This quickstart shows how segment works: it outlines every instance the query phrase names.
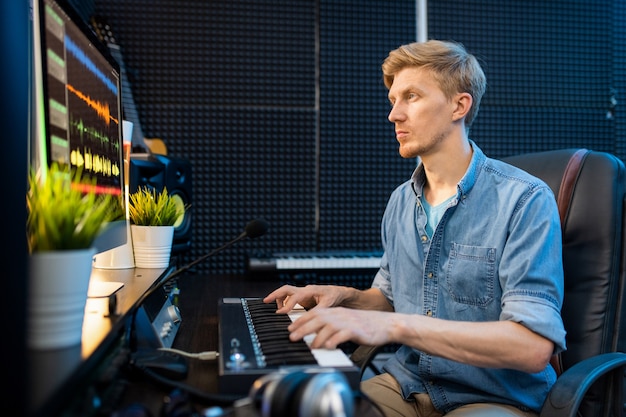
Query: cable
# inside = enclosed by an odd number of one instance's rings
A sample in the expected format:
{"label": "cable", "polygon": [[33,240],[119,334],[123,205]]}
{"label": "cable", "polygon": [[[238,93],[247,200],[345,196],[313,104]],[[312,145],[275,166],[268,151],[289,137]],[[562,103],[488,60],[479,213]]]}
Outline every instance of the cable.
{"label": "cable", "polygon": [[207,351],[196,353],[192,353],[172,348],[160,347],[158,350],[170,352],[186,357],[191,358],[202,360],[216,360],[219,355],[218,351]]}
{"label": "cable", "polygon": [[179,389],[193,397],[198,401],[209,405],[228,406],[232,406],[234,402],[246,396],[242,395],[218,394],[209,393],[195,387],[166,378],[142,366],[135,366],[135,368],[156,382],[172,389]]}

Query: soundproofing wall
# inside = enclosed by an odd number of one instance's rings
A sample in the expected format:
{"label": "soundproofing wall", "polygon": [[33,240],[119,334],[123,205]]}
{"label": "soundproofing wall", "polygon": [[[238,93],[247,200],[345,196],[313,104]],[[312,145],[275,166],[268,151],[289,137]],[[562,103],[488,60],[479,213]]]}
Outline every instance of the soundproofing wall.
{"label": "soundproofing wall", "polygon": [[429,3],[429,33],[432,38],[454,39],[462,42],[481,59],[488,81],[488,87],[471,137],[492,156],[500,157],[519,153],[571,147],[587,147],[595,150],[613,153],[623,158],[623,131],[624,115],[618,113],[618,98],[624,91],[624,43],[624,15],[626,3],[617,1],[592,2],[579,0],[543,1],[517,1],[477,0],[461,1],[443,0]]}
{"label": "soundproofing wall", "polygon": [[[415,161],[402,161],[397,154],[392,125],[386,119],[388,107],[379,67],[389,49],[414,38],[414,5],[410,2],[372,2],[364,7],[358,2],[343,3],[304,1],[280,1],[264,3],[255,1],[197,2],[106,1],[96,3],[96,12],[111,24],[121,49],[145,136],[162,138],[167,143],[169,155],[190,159],[193,169],[193,232],[192,249],[181,262],[196,258],[239,234],[249,220],[263,217],[271,224],[267,236],[245,242],[197,267],[198,271],[217,273],[244,272],[246,254],[261,252],[312,251],[335,249],[367,250],[380,246],[380,216],[392,187],[411,173]],[[353,20],[346,26],[345,13],[353,13]]]}
{"label": "soundproofing wall", "polygon": [[[190,250],[181,255],[180,262],[190,262],[239,234],[251,219],[264,217],[270,225],[268,235],[244,242],[196,267],[193,272],[217,274],[245,272],[246,255],[261,253],[344,250],[367,251],[380,248],[380,221],[389,193],[410,176],[416,162],[399,157],[392,124],[386,119],[390,108],[379,67],[389,50],[416,39],[415,1],[300,0],[254,1],[95,0],[94,13],[103,16],[116,31],[145,137],[163,138],[168,147],[168,155],[189,160],[193,171],[193,233]],[[437,0],[428,2],[429,37],[461,41],[482,60],[488,80],[488,89],[470,136],[491,156],[500,157],[518,153],[566,147],[586,147],[625,156],[625,115],[620,112],[626,72],[626,22],[623,2],[554,1]],[[339,283],[363,283],[361,276],[342,276]]]}

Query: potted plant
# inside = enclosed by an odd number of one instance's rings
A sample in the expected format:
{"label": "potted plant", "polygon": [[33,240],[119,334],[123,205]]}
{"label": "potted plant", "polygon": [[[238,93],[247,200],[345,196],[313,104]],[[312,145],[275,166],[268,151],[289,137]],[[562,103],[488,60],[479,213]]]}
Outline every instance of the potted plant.
{"label": "potted plant", "polygon": [[184,215],[187,208],[177,196],[169,194],[165,186],[161,191],[144,186],[139,187],[137,191],[129,195],[129,213],[135,265],[141,268],[163,268],[169,265],[175,225]]}
{"label": "potted plant", "polygon": [[[27,204],[28,213],[27,222],[27,230],[29,254],[47,251],[59,251],[89,249],[105,224],[122,216],[121,204],[113,195],[98,195],[92,190],[85,192],[72,187],[70,177],[55,163],[45,172],[31,172],[28,183]],[[76,171],[73,176],[80,178],[80,171]]]}
{"label": "potted plant", "polygon": [[[81,178],[81,171],[74,171],[74,178],[55,163],[48,168],[30,172],[26,197],[27,209],[27,220],[26,229],[29,254],[28,343],[30,348],[41,349],[66,347],[81,344],[82,326],[93,259],[96,250],[91,246],[105,224],[121,215],[121,207],[116,197],[109,195],[98,195],[89,186],[87,192],[72,187],[72,182]],[[90,184],[89,180],[83,179],[83,183]]]}

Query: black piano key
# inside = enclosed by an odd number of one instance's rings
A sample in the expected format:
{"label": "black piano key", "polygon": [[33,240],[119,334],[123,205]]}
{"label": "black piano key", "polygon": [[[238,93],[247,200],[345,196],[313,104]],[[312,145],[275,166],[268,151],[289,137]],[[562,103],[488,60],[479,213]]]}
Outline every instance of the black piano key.
{"label": "black piano key", "polygon": [[307,344],[303,341],[292,342],[289,338],[289,332],[287,328],[291,323],[291,319],[287,314],[275,314],[276,306],[273,304],[267,304],[258,299],[248,300],[247,304],[257,340],[267,365],[271,366],[279,364],[315,364],[316,360]]}
{"label": "black piano key", "polygon": [[291,320],[287,317],[265,317],[261,319],[253,319],[252,321],[253,325],[257,328],[269,327],[274,326],[281,326],[287,328],[291,324]]}
{"label": "black piano key", "polygon": [[298,353],[303,354],[310,354],[310,349],[300,346],[287,346],[267,345],[265,346],[261,346],[263,354],[266,356],[274,355]]}
{"label": "black piano key", "polygon": [[302,340],[294,342],[289,339],[289,332],[287,328],[292,322],[290,317],[286,314],[277,314],[275,303],[265,303],[260,299],[246,299],[244,309],[246,309],[251,323],[254,337],[257,342],[266,366],[270,367],[284,365],[304,365],[317,364],[317,361],[311,351],[310,347]]}
{"label": "black piano key", "polygon": [[293,354],[285,353],[285,354],[265,356],[265,361],[268,366],[289,365],[300,365],[317,364],[316,360],[312,353],[306,354]]}

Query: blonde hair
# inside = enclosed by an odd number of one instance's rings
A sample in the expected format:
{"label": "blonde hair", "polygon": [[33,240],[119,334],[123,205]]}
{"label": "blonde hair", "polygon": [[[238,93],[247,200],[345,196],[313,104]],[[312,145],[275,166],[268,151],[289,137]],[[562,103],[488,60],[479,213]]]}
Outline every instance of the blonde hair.
{"label": "blonde hair", "polygon": [[465,119],[465,124],[468,129],[477,115],[482,97],[486,89],[486,77],[476,58],[466,50],[462,44],[450,41],[429,40],[425,42],[417,42],[404,45],[390,52],[382,65],[383,79],[387,88],[391,87],[395,76],[399,71],[408,67],[417,67],[429,70],[445,95],[450,99],[459,92],[469,93],[473,99],[472,105]]}

